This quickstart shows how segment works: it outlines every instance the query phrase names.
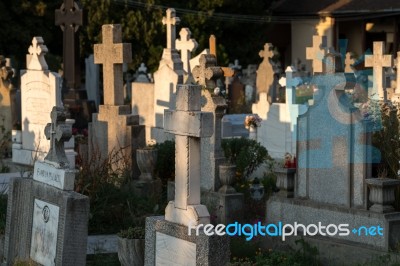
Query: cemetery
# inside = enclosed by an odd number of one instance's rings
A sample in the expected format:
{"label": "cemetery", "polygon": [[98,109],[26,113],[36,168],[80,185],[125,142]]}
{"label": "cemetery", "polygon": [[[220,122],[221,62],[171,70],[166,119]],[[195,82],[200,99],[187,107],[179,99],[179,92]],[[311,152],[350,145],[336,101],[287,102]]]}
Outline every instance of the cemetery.
{"label": "cemetery", "polygon": [[256,1],[245,3],[226,1],[167,1],[41,0],[0,3],[0,21],[16,26],[0,30],[0,265],[103,265],[107,266],[198,265],[400,265],[400,78],[400,4],[394,1],[304,1],[300,4],[294,0]]}

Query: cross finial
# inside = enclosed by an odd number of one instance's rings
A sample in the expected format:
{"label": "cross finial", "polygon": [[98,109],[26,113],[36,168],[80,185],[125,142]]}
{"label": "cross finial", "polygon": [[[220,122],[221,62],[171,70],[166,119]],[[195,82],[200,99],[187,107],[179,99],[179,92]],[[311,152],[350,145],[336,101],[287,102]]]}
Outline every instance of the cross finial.
{"label": "cross finial", "polygon": [[166,25],[167,31],[167,49],[175,50],[176,31],[175,26],[180,24],[180,18],[175,16],[176,14],[175,9],[169,7],[166,11],[166,17],[163,17],[162,21],[163,25]]}
{"label": "cross finial", "polygon": [[121,25],[118,24],[102,25],[102,32],[103,44],[94,44],[94,60],[95,64],[103,64],[103,72],[104,102],[105,105],[124,105],[123,80],[123,76],[122,63],[131,63],[132,57],[131,44],[125,43],[120,43],[122,40],[122,32]]}
{"label": "cross finial", "polygon": [[350,52],[348,52],[346,53],[345,64],[345,68],[344,72],[347,73],[354,73],[354,66],[355,62],[356,62],[354,53]]}
{"label": "cross finial", "polygon": [[218,67],[216,63],[216,59],[213,55],[209,54],[211,55],[202,54],[199,61],[200,65],[195,67],[193,70],[193,76],[198,83],[199,84],[206,87],[210,89],[214,89],[216,87],[216,83],[215,80],[223,76],[223,70],[219,67]]}
{"label": "cross finial", "polygon": [[313,73],[322,73],[323,71],[323,61],[325,57],[326,53],[327,43],[327,37],[325,36],[320,36],[314,35],[313,38],[313,46],[311,47],[307,47],[306,50],[306,59],[311,60],[312,60]]}
{"label": "cross finial", "polygon": [[48,51],[48,50],[45,44],[44,46],[44,41],[42,37],[34,37],[32,41],[32,45],[28,48],[29,55],[27,59],[27,69],[32,70],[47,70],[48,68],[47,64],[45,60],[44,56]]}
{"label": "cross finial", "polygon": [[55,11],[55,24],[60,26],[63,31],[64,31],[66,27],[70,27],[76,32],[78,29],[81,24],[82,26],[83,16],[82,10],[80,7],[74,0],[64,0],[64,3],[62,4],[60,8]]}
{"label": "cross finial", "polygon": [[190,75],[190,65],[189,67],[191,56],[191,52],[195,50],[197,48],[198,44],[195,39],[191,39],[191,33],[189,29],[187,28],[182,28],[179,34],[180,36],[180,40],[176,40],[176,49],[181,51],[181,58],[183,62],[183,67],[186,73]]}
{"label": "cross finial", "polygon": [[147,73],[147,68],[143,62],[142,62],[139,68],[138,67],[138,72],[141,73]]}
{"label": "cross finial", "polygon": [[65,123],[66,119],[66,115],[63,107],[54,106],[51,112],[50,118],[52,122],[47,124],[45,128],[45,135],[48,140],[50,140],[50,149],[47,155],[44,160],[56,165],[56,167],[63,168],[68,168],[69,163],[67,158],[65,154],[64,143],[70,139],[72,135],[72,125]]}
{"label": "cross finial", "polygon": [[262,58],[269,59],[267,58],[272,58],[275,54],[273,49],[273,45],[270,43],[265,43],[264,48],[264,50],[262,50],[259,52],[259,56]]}

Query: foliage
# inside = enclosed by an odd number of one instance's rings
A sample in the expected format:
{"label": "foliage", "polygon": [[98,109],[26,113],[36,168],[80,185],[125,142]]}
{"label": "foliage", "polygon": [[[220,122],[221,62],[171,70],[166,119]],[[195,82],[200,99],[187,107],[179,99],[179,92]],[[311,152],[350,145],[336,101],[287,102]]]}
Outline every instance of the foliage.
{"label": "foliage", "polygon": [[303,238],[295,241],[296,245],[300,245],[300,249],[296,250],[290,250],[286,252],[278,251],[274,251],[270,249],[264,252],[262,252],[260,248],[253,250],[257,247],[253,244],[253,249],[247,249],[251,244],[242,243],[245,250],[248,250],[247,253],[248,255],[241,257],[242,253],[238,254],[235,250],[237,249],[232,249],[232,256],[231,265],[240,266],[238,265],[261,266],[273,266],[277,265],[286,266],[305,266],[322,265],[318,260],[318,255],[319,253],[317,248],[304,241]]}
{"label": "foliage", "polygon": [[271,164],[273,160],[269,155],[267,149],[258,142],[254,140],[243,138],[234,138],[230,139],[222,139],[222,147],[224,151],[225,156],[231,163],[236,164],[239,175],[244,179],[248,178],[257,168],[259,166],[263,163]]}
{"label": "foliage", "polygon": [[130,165],[124,163],[124,158],[121,154],[125,149],[121,149],[118,151],[112,152],[108,158],[102,158],[99,151],[92,151],[89,160],[81,160],[81,164],[77,176],[75,190],[89,197],[90,201],[89,234],[100,233],[116,233],[122,229],[133,225],[138,226],[144,226],[145,216],[154,215],[160,210],[158,202],[152,198],[140,198],[136,197],[131,183],[130,176],[125,174],[130,172]]}
{"label": "foliage", "polygon": [[133,239],[144,239],[145,237],[145,229],[142,227],[129,227],[129,228],[125,230],[121,230],[118,234],[118,236],[122,238]]}
{"label": "foliage", "polygon": [[174,180],[175,174],[175,142],[173,141],[166,141],[162,143],[158,143],[153,147],[158,150],[157,161],[155,169],[155,173],[163,182],[164,183],[169,180]]}
{"label": "foliage", "polygon": [[18,260],[14,262],[13,266],[38,266],[41,264],[37,263],[31,259],[30,259],[26,261],[24,261]]}
{"label": "foliage", "polygon": [[117,253],[114,253],[110,254],[99,254],[87,255],[87,259],[86,264],[88,266],[105,266],[103,265],[112,266],[120,266],[121,264],[118,258],[118,254]]}

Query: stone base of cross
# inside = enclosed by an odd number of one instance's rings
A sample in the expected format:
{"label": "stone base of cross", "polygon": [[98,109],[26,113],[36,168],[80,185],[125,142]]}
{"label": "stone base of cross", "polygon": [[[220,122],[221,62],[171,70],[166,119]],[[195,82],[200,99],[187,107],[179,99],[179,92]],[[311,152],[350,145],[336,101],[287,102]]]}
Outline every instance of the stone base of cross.
{"label": "stone base of cross", "polygon": [[209,217],[210,216],[206,206],[200,204],[200,184],[201,162],[200,138],[211,137],[213,133],[213,114],[209,112],[201,112],[201,85],[186,84],[177,86],[176,103],[176,110],[164,110],[164,128],[165,132],[175,134],[175,197],[174,201],[169,202],[165,212],[165,219],[172,222],[187,226],[191,225],[195,226],[201,223],[206,224],[210,222]]}

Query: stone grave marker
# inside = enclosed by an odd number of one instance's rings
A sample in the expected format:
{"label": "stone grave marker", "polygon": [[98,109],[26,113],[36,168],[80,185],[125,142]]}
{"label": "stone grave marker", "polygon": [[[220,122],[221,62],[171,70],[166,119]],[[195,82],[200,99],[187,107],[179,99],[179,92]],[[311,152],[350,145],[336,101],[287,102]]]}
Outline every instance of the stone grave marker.
{"label": "stone grave marker", "polygon": [[21,101],[22,133],[20,142],[13,143],[13,162],[31,166],[36,158],[43,159],[49,148],[49,144],[43,132],[43,128],[46,126],[48,113],[50,113],[53,106],[62,106],[61,97],[61,77],[56,73],[49,71],[44,56],[48,51],[45,45],[42,37],[34,37],[27,56],[27,70],[21,71]]}
{"label": "stone grave marker", "polygon": [[311,47],[307,47],[306,50],[306,59],[308,60],[312,60],[312,63],[313,73],[322,73],[323,71],[323,60],[327,52],[327,37],[325,36],[319,36],[315,35],[314,34],[312,44],[314,45]]}
{"label": "stone grave marker", "polygon": [[4,259],[5,265],[13,265],[16,260],[26,261],[30,259],[42,265],[85,265],[89,214],[89,198],[73,191],[75,176],[75,170],[69,169],[69,164],[64,151],[64,142],[70,140],[72,133],[71,123],[66,123],[66,115],[62,107],[53,107],[51,114],[51,123],[46,126],[45,134],[50,140],[51,145],[48,154],[43,161],[35,161],[33,179],[27,178],[15,178],[10,181],[5,240],[5,249]]}
{"label": "stone grave marker", "polygon": [[150,80],[147,73],[147,68],[144,63],[141,63],[141,64],[137,71],[137,77],[135,78],[135,82],[142,83],[149,83],[150,81]]}
{"label": "stone grave marker", "polygon": [[16,103],[11,101],[11,93],[13,89],[13,86],[11,82],[11,78],[15,75],[15,71],[11,66],[10,59],[0,55],[0,123],[4,128],[4,133],[0,135],[3,138],[8,136],[9,141],[5,147],[6,151],[2,151],[7,158],[11,153],[12,146],[11,145],[11,134],[13,127],[13,121],[15,118],[12,111],[16,109],[14,105]]}
{"label": "stone grave marker", "polygon": [[384,76],[383,71],[385,67],[392,67],[393,63],[392,55],[384,55],[384,46],[385,48],[384,42],[374,42],[373,47],[373,55],[365,55],[365,67],[373,67],[373,88],[372,92],[369,92],[371,98],[379,100],[387,100],[386,89],[386,80]]}
{"label": "stone grave marker", "polygon": [[115,169],[122,169],[131,165],[134,177],[138,177],[140,173],[136,163],[136,149],[144,144],[144,130],[143,126],[139,126],[139,119],[138,115],[132,115],[131,110],[129,105],[124,105],[123,81],[122,64],[132,60],[131,53],[131,44],[121,43],[122,39],[122,32],[121,25],[117,24],[102,25],[102,32],[103,44],[95,44],[94,49],[94,53],[95,63],[103,65],[104,104],[99,106],[99,114],[93,114],[93,121],[89,126],[89,135],[91,139],[89,146],[89,155],[97,151],[101,152],[102,159],[120,157],[119,161],[112,164]]}
{"label": "stone grave marker", "polygon": [[181,59],[183,63],[183,68],[185,72],[189,75],[190,75],[191,71],[190,65],[191,53],[192,52],[197,48],[198,44],[195,39],[191,39],[191,33],[189,29],[187,28],[182,28],[179,34],[180,34],[180,40],[176,40],[176,46],[177,50],[181,51]]}
{"label": "stone grave marker", "polygon": [[101,97],[99,88],[100,86],[100,76],[99,65],[94,64],[94,56],[92,53],[91,55],[85,59],[86,72],[85,85],[88,96],[88,100],[93,101],[94,101],[96,108],[97,109],[101,102]]}
{"label": "stone grave marker", "polygon": [[267,93],[269,105],[274,101],[277,95],[276,94],[277,78],[275,75],[277,73],[277,69],[275,63],[271,60],[274,55],[273,45],[270,43],[266,43],[264,46],[264,50],[259,51],[259,55],[263,60],[257,70],[256,86],[257,90],[257,97],[262,93]]}
{"label": "stone grave marker", "polygon": [[200,204],[200,181],[201,147],[200,142],[201,138],[210,137],[213,131],[213,114],[200,111],[201,86],[189,84],[178,85],[177,94],[176,110],[165,110],[165,130],[176,135],[175,169],[176,173],[175,184],[175,200],[170,202],[166,208],[165,217],[148,217],[146,221],[146,232],[145,265],[169,265],[173,264],[182,265],[225,265],[229,260],[229,241],[227,237],[215,236],[208,237],[202,233],[198,236],[193,233],[189,236],[188,231],[189,224],[194,227],[200,224],[209,224],[209,214],[206,206]]}
{"label": "stone grave marker", "polygon": [[[347,81],[345,73],[337,73],[341,56],[330,50],[325,56],[323,69],[326,73],[313,76],[309,83],[317,88],[314,97],[314,104],[308,108],[306,112],[298,117],[297,142],[297,175],[294,180],[294,199],[286,196],[275,195],[267,202],[267,220],[273,223],[278,221],[283,223],[314,224],[320,223],[322,227],[331,224],[339,225],[343,223],[348,224],[349,234],[330,234],[329,236],[317,233],[320,240],[338,244],[346,242],[346,248],[357,248],[368,247],[381,250],[388,250],[400,239],[400,233],[395,229],[400,220],[400,212],[385,214],[370,207],[374,192],[368,193],[366,179],[371,178],[371,164],[374,163],[372,153],[380,154],[378,150],[371,145],[372,119],[363,116],[359,109],[355,107],[346,95],[345,89]],[[380,224],[385,230],[384,235],[374,237],[358,233],[358,229],[362,227],[369,228]],[[300,230],[297,235],[303,235],[304,230]]]}
{"label": "stone grave marker", "polygon": [[166,15],[161,22],[166,26],[167,32],[167,46],[163,51],[158,70],[154,74],[154,116],[152,120],[151,138],[156,140],[158,142],[162,142],[173,137],[169,134],[166,134],[163,129],[164,121],[164,110],[169,109],[175,109],[175,103],[176,85],[183,83],[183,74],[184,76],[183,64],[176,48],[176,27],[180,22],[179,17],[176,17],[176,11],[172,8],[166,9]]}

